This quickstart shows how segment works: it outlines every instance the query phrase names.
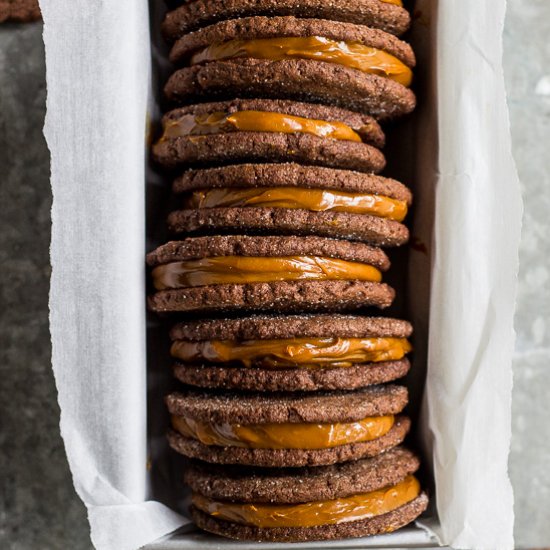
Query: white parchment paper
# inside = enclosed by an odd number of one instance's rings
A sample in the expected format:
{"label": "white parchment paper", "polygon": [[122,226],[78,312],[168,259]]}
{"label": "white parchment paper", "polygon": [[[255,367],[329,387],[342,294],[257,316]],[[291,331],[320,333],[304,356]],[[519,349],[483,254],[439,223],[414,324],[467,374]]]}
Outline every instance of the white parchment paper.
{"label": "white parchment paper", "polygon": [[[144,297],[146,120],[152,90],[148,3],[144,0],[60,1],[40,0],[45,24],[48,100],[45,133],[52,157],[52,276],[50,301],[53,362],[61,410],[61,428],[76,490],[88,509],[93,543],[100,550],[136,549],[184,525],[188,520],[168,507],[174,503],[151,485],[148,461],[162,443],[150,426],[165,414],[149,409],[149,425],[146,416],[148,396],[157,388],[157,372],[146,378],[146,329]],[[505,0],[419,1],[412,39],[419,56],[417,84],[421,105],[413,120],[416,161],[414,190],[416,203],[410,261],[408,299],[416,330],[416,378],[409,381],[419,389],[424,375],[423,357],[429,357],[420,431],[428,465],[433,472],[438,517],[426,521],[443,543],[462,548],[505,550],[512,547],[512,495],[506,469],[510,438],[512,329],[521,209],[519,187],[511,155],[501,56]],[[333,545],[340,548],[415,546],[428,540],[421,531],[407,530],[383,541],[348,541]],[[160,548],[218,547],[218,542],[201,535],[183,533]],[[167,352],[149,349],[150,354]]]}
{"label": "white parchment paper", "polygon": [[[440,526],[433,527],[443,540],[457,548],[513,549],[513,495],[507,472],[511,430],[512,356],[515,336],[513,329],[522,205],[518,179],[512,155],[502,64],[502,36],[506,4],[504,0],[464,0],[460,2],[439,1],[436,24],[433,28],[434,85],[430,97],[436,109],[431,118],[436,120],[438,152],[435,178],[430,178],[430,167],[420,164],[421,176],[436,183],[431,261],[431,287],[428,367],[423,418],[424,441],[432,459]],[[429,202],[416,197],[421,210],[430,208]],[[419,156],[430,156],[425,146]],[[421,125],[431,123],[428,117]]]}
{"label": "white parchment paper", "polygon": [[134,549],[180,526],[183,519],[158,502],[148,501],[146,441],[146,390],[144,254],[145,246],[145,146],[146,111],[150,85],[150,50],[147,3],[128,0],[91,1],[73,0],[66,2],[48,0],[41,3],[45,26],[48,98],[45,134],[51,153],[51,179],[53,192],[51,257],[52,269],[50,306],[53,364],[61,411],[61,429],[76,490],[88,509],[93,544],[99,549]]}

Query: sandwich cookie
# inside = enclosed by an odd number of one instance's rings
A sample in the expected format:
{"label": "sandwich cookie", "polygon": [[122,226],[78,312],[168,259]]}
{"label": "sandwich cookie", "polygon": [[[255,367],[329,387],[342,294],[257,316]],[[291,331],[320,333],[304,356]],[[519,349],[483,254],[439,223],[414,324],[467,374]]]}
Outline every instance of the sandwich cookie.
{"label": "sandwich cookie", "polygon": [[168,13],[162,25],[162,32],[168,42],[173,42],[187,33],[223,20],[256,16],[294,16],[302,18],[312,18],[346,22],[369,26],[397,35],[404,33],[410,25],[410,16],[407,10],[403,8],[401,0],[355,0],[351,2],[347,0],[306,0],[197,0],[185,3],[176,9]]}
{"label": "sandwich cookie", "polygon": [[356,240],[379,246],[398,246],[407,242],[410,233],[402,222],[412,201],[412,195],[409,189],[395,180],[349,170],[286,163],[282,164],[245,164],[206,169],[189,170],[175,180],[173,190],[182,195],[183,209],[172,212],[168,219],[169,229],[175,233],[209,233],[216,232],[315,235]]}
{"label": "sandwich cookie", "polygon": [[214,165],[244,162],[284,162],[293,161],[308,164],[342,167],[368,172],[378,172],[386,166],[384,156],[376,147],[383,147],[385,137],[379,125],[372,117],[337,108],[289,101],[273,100],[233,100],[233,101],[193,105],[174,110],[163,117],[163,135],[153,148],[153,154],[157,162],[169,168],[185,165]]}
{"label": "sandwich cookie", "polygon": [[387,307],[392,303],[395,294],[392,288],[381,282],[382,272],[389,268],[390,261],[381,249],[360,243],[318,237],[276,236],[265,237],[232,235],[228,236],[196,237],[167,243],[149,254],[147,260],[152,269],[153,285],[157,292],[149,298],[149,307],[156,312],[195,311],[203,312],[241,310],[282,312],[305,311],[340,311],[368,306]]}
{"label": "sandwich cookie", "polygon": [[174,374],[183,383],[204,388],[214,388],[256,391],[286,391],[351,390],[392,381],[405,376],[411,366],[406,356],[412,349],[408,340],[413,330],[407,321],[378,317],[374,318],[333,314],[329,315],[255,316],[232,319],[204,320],[180,323],[173,328],[170,334],[172,340],[171,355],[175,359]]}
{"label": "sandwich cookie", "polygon": [[368,536],[395,531],[417,518],[427,507],[428,499],[413,474],[418,470],[420,460],[412,453],[400,446],[375,457],[336,465],[294,469],[254,469],[228,466],[222,467],[192,462],[185,473],[185,482],[193,489],[191,515],[200,528],[222,536],[243,540],[278,542],[294,542]]}
{"label": "sandwich cookie", "polygon": [[219,22],[182,37],[174,45],[170,55],[172,62],[185,67],[173,73],[166,85],[165,92],[170,100],[177,102],[203,101],[207,98],[250,97],[294,99],[339,106],[368,114],[381,119],[410,113],[415,105],[415,96],[409,88],[415,63],[414,53],[408,44],[385,32],[360,25],[316,19],[299,19],[292,17],[252,17]]}
{"label": "sandwich cookie", "polygon": [[357,391],[308,394],[247,394],[194,392],[174,393],[167,396],[166,401],[172,420],[172,429],[167,437],[172,448],[188,457],[219,464],[236,464],[265,467],[293,467],[327,465],[375,456],[401,443],[409,430],[410,422],[407,417],[399,415],[406,405],[408,397],[406,387],[388,385],[372,387]]}

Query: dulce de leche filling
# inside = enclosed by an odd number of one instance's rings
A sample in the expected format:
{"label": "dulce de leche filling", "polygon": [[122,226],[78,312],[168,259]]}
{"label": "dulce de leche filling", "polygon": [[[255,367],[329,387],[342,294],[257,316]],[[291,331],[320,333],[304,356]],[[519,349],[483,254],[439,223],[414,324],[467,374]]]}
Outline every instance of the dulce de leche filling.
{"label": "dulce de leche filling", "polygon": [[355,443],[371,441],[387,434],[394,424],[394,415],[368,417],[357,422],[316,424],[310,423],[274,423],[245,425],[224,423],[218,424],[205,421],[199,421],[189,417],[172,416],[172,425],[175,430],[186,437],[197,440],[206,445],[238,447],[260,449],[325,449]]}
{"label": "dulce de leche filling", "polygon": [[396,57],[382,50],[354,42],[339,41],[319,36],[304,37],[261,38],[248,40],[237,39],[219,43],[214,43],[194,54],[190,61],[192,65],[219,60],[242,58],[249,58],[275,60],[296,59],[307,59],[338,64],[367,73],[385,77],[409,87],[412,81],[412,70]]}
{"label": "dulce de leche filling", "polygon": [[235,523],[263,528],[313,527],[362,520],[388,513],[410,502],[420,495],[420,484],[414,476],[409,475],[402,481],[395,485],[374,491],[325,501],[318,501],[299,504],[282,504],[254,503],[242,504],[216,500],[194,493],[192,499],[194,506],[206,513],[217,518]]}
{"label": "dulce de leche filling", "polygon": [[291,339],[254,340],[239,341],[219,340],[193,342],[184,340],[174,341],[171,348],[172,356],[184,362],[237,363],[243,366],[274,369],[281,368],[303,367],[308,368],[339,367],[346,368],[356,364],[372,362],[391,361],[402,359],[413,348],[406,338],[293,338]]}
{"label": "dulce de leche filling", "polygon": [[303,133],[310,134],[319,137],[339,140],[361,142],[363,138],[347,124],[337,121],[328,121],[306,118],[282,113],[247,110],[232,113],[220,112],[199,115],[189,114],[182,115],[176,119],[168,119],[164,121],[164,130],[161,142],[171,138],[215,134],[240,131],[249,132],[288,133],[286,134]]}
{"label": "dulce de leche filling", "polygon": [[382,277],[381,272],[373,266],[362,263],[331,258],[306,256],[272,257],[222,256],[175,262],[158,266],[152,270],[153,285],[158,290],[171,289],[220,284],[235,284],[303,280],[355,280],[380,282]]}
{"label": "dulce de leche filling", "polygon": [[380,0],[384,3],[387,3],[396,5],[402,7],[403,7],[403,3],[402,0]]}
{"label": "dulce de leche filling", "polygon": [[351,193],[337,190],[312,189],[281,187],[274,188],[224,189],[226,188],[195,191],[190,195],[185,204],[187,208],[252,207],[263,207],[297,209],[303,209],[311,211],[330,211],[372,215],[401,222],[406,216],[408,207],[406,202],[380,195],[357,193]]}

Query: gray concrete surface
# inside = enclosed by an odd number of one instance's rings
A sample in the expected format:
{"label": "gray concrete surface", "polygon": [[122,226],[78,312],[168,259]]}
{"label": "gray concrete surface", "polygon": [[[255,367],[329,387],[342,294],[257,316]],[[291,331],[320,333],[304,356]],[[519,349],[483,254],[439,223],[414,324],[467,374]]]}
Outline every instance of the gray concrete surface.
{"label": "gray concrete surface", "polygon": [[547,403],[550,395],[550,137],[550,2],[546,0],[510,0],[505,39],[505,69],[509,99],[514,152],[523,188],[525,210],[520,259],[519,293],[516,320],[517,341],[514,368],[515,386],[513,396],[513,436],[510,469],[515,491],[516,537],[518,544],[529,547],[550,546],[550,428]]}
{"label": "gray concrete surface", "polygon": [[48,310],[50,217],[49,153],[42,135],[46,96],[44,55],[40,24],[24,25],[0,25],[0,264],[2,273],[0,279],[0,548],[7,550],[83,550],[91,548],[85,510],[75,495],[58,428],[59,414],[50,362]]}
{"label": "gray concrete surface", "polygon": [[[44,60],[40,24],[26,26],[0,25],[0,263],[2,270],[0,287],[0,548],[9,550],[50,549],[91,549],[84,508],[74,493],[58,430],[58,409],[51,370],[47,314],[49,219],[50,198],[48,152],[41,133],[45,108]],[[515,154],[525,194],[526,208],[521,258],[520,289],[516,326],[518,335],[515,371],[513,443],[510,467],[516,495],[516,535],[518,547],[550,547],[550,423],[547,419],[547,397],[550,392],[550,237],[550,65],[550,3],[546,0],[510,0],[505,36],[505,60]]]}

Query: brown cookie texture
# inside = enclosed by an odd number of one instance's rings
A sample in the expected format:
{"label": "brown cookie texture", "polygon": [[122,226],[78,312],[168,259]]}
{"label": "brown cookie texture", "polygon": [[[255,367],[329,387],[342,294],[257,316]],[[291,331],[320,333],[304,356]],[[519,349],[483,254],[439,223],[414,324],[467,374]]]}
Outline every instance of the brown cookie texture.
{"label": "brown cookie texture", "polygon": [[147,261],[150,266],[165,264],[172,262],[190,260],[209,257],[226,256],[277,257],[294,256],[311,256],[326,257],[369,264],[383,271],[388,271],[390,264],[387,255],[379,248],[360,243],[312,236],[306,237],[291,236],[287,237],[272,236],[217,235],[206,237],[193,237],[178,241],[173,241],[166,243],[147,255]]}
{"label": "brown cookie texture", "polygon": [[401,413],[408,401],[408,392],[404,386],[388,385],[376,386],[352,392],[324,392],[316,394],[264,394],[260,393],[244,394],[192,391],[170,393],[166,398],[166,403],[170,414],[218,424],[320,423],[355,422],[371,416],[380,416]]}
{"label": "brown cookie texture", "polygon": [[320,312],[340,312],[361,310],[367,307],[388,308],[395,298],[395,290],[386,284],[361,281],[339,281],[335,280],[311,281],[286,281],[267,283],[225,284],[160,291],[148,297],[148,306],[150,310],[160,313],[187,312],[192,313],[266,312],[287,313]]}
{"label": "brown cookie texture", "polygon": [[405,376],[410,368],[410,361],[405,358],[400,360],[384,362],[362,364],[344,368],[328,368],[310,369],[306,368],[284,369],[269,369],[257,368],[251,369],[235,367],[203,365],[176,363],[173,368],[174,376],[184,384],[209,389],[238,390],[273,392],[335,390],[354,390],[365,387],[394,381]]}
{"label": "brown cookie texture", "polygon": [[258,59],[236,59],[228,61],[215,61],[205,64],[179,69],[170,77],[165,87],[165,95],[171,101],[177,103],[201,102],[207,100],[239,97],[282,98],[338,106],[370,115],[379,120],[393,118],[410,113],[416,105],[416,98],[411,90],[388,78],[366,73],[337,64],[312,60],[296,59],[288,59],[277,61]]}
{"label": "brown cookie texture", "polygon": [[274,528],[261,528],[234,523],[218,519],[203,512],[192,506],[190,510],[192,518],[199,528],[215,534],[239,540],[247,540],[259,542],[305,542],[351,538],[355,538],[392,532],[412,522],[426,510],[428,505],[428,496],[422,492],[416,499],[388,513],[362,520],[314,527]]}
{"label": "brown cookie texture", "polygon": [[386,337],[401,338],[407,338],[411,336],[413,330],[412,326],[408,321],[383,317],[373,317],[350,315],[333,314],[329,315],[294,315],[288,316],[258,315],[246,317],[218,319],[206,319],[177,323],[170,332],[170,339],[175,340],[202,341],[207,340],[263,340],[306,337],[321,338],[329,336],[347,338],[382,338]]}
{"label": "brown cookie texture", "polygon": [[[287,312],[342,311],[370,306],[387,307],[392,303],[396,292],[386,284],[352,280],[298,280],[257,283],[235,284],[221,284],[159,291],[148,298],[149,307],[156,312],[195,311],[207,312],[222,311],[260,311]],[[173,241],[161,246],[146,257],[150,266],[214,256],[251,256],[264,257],[313,256],[335,258],[369,264],[383,271],[389,269],[389,259],[382,250],[362,243],[311,236],[301,237],[224,235],[218,236],[189,238],[182,241]]]}
{"label": "brown cookie texture", "polygon": [[362,25],[321,19],[302,19],[291,16],[281,17],[265,17],[259,16],[221,21],[183,36],[175,43],[170,53],[170,60],[174,63],[180,63],[186,61],[193,53],[213,44],[226,42],[232,40],[248,40],[293,37],[322,37],[341,42],[357,43],[387,52],[400,60],[409,67],[414,67],[416,63],[415,55],[410,45],[388,33]]}
{"label": "brown cookie texture", "polygon": [[193,461],[185,469],[184,480],[193,491],[211,499],[248,503],[262,503],[293,504],[336,499],[373,491],[397,484],[407,476],[416,472],[421,463],[414,453],[403,447],[397,447],[375,457],[362,459],[357,461],[313,468],[275,469],[245,469],[238,466],[219,466]]}
{"label": "brown cookie texture", "polygon": [[230,101],[204,103],[186,106],[175,109],[164,115],[163,119],[165,123],[176,121],[185,115],[193,115],[197,116],[220,112],[231,114],[242,111],[257,111],[283,114],[310,119],[345,123],[360,135],[365,142],[380,148],[385,145],[385,136],[383,130],[374,118],[342,108],[285,100],[253,99],[235,99]]}
{"label": "brown cookie texture", "polygon": [[268,16],[272,17],[293,15],[302,18],[327,19],[333,21],[341,21],[376,28],[399,36],[409,28],[411,18],[407,10],[401,7],[377,0],[356,0],[352,2],[345,0],[309,0],[305,2],[297,0],[197,0],[185,4],[167,14],[162,26],[163,35],[169,42],[173,42],[185,34],[222,20],[258,16]]}
{"label": "brown cookie texture", "polygon": [[295,209],[264,207],[221,207],[223,208],[187,209],[172,212],[167,219],[169,230],[175,234],[209,234],[218,232],[293,235],[316,235],[325,237],[347,239],[384,247],[393,247],[405,244],[409,238],[409,232],[406,226],[397,221],[366,214],[327,211],[323,212]]}
{"label": "brown cookie texture", "polygon": [[235,447],[229,447],[207,446],[194,439],[187,438],[172,430],[168,433],[168,441],[172,449],[188,457],[215,464],[230,464],[272,468],[317,466],[321,466],[357,460],[364,458],[376,456],[402,443],[411,427],[409,418],[402,416],[398,416],[391,430],[383,436],[371,441],[349,444],[331,448],[310,450],[300,449],[251,449]]}
{"label": "brown cookie texture", "polygon": [[301,0],[197,0],[183,5],[168,13],[162,25],[163,34],[168,42],[172,42],[190,32],[225,19],[243,18],[253,16],[296,16],[302,18],[314,18],[353,23],[379,29],[397,35],[404,33],[410,25],[410,15],[404,8],[377,0],[322,0],[309,0],[305,2]]}
{"label": "brown cookie texture", "polygon": [[36,21],[41,19],[41,14],[38,0],[0,0],[0,23],[5,21],[22,22],[29,22]]}
{"label": "brown cookie texture", "polygon": [[180,193],[217,188],[283,187],[294,187],[336,190],[380,195],[403,201],[410,205],[412,201],[412,193],[405,185],[393,179],[376,175],[361,172],[316,166],[309,166],[292,163],[266,163],[230,165],[214,168],[188,170],[174,180],[173,189],[174,193]]}
{"label": "brown cookie texture", "polygon": [[293,134],[265,132],[231,132],[216,134],[178,137],[159,141],[153,147],[153,156],[155,161],[164,167],[173,169],[182,166],[211,166],[244,162],[292,162],[341,168],[348,167],[354,170],[370,173],[380,172],[386,165],[385,157],[380,150],[366,143],[324,138],[305,133],[297,133]]}

